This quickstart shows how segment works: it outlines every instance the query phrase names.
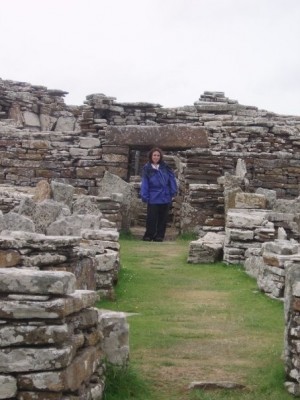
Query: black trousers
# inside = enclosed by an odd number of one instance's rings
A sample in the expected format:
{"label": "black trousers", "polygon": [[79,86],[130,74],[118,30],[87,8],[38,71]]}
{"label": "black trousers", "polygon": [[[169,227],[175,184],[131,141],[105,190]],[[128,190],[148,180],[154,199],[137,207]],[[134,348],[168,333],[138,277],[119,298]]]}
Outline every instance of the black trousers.
{"label": "black trousers", "polygon": [[169,204],[147,204],[147,208],[146,231],[143,238],[154,239],[164,239],[167,224],[169,208]]}

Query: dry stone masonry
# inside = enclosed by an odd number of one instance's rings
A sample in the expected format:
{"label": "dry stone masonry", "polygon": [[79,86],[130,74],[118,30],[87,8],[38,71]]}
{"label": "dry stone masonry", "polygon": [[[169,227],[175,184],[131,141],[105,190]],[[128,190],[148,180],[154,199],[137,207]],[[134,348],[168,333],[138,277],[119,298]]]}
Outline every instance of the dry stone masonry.
{"label": "dry stone masonry", "polygon": [[[300,178],[300,117],[277,114],[251,106],[241,105],[221,92],[206,92],[192,105],[167,109],[156,103],[122,103],[103,94],[89,94],[82,106],[67,106],[64,101],[65,92],[31,84],[0,79],[0,247],[1,299],[2,303],[0,377],[3,398],[36,399],[101,399],[103,388],[103,355],[116,363],[128,362],[128,329],[124,315],[106,314],[104,318],[93,307],[94,298],[100,295],[113,298],[119,270],[119,232],[145,223],[145,208],[139,197],[141,167],[147,160],[147,152],[154,144],[165,151],[167,161],[175,171],[179,190],[170,210],[169,223],[178,233],[193,232],[200,238],[191,243],[188,261],[192,263],[213,262],[223,259],[227,264],[243,264],[247,273],[257,279],[258,288],[273,298],[285,300],[286,329],[285,342],[286,387],[291,394],[300,395],[298,340],[299,321],[298,298],[300,218],[299,194]],[[53,352],[46,354],[45,348],[52,348]],[[29,306],[28,319],[23,316]],[[29,366],[33,359],[36,370]],[[79,378],[73,381],[78,368]],[[13,278],[20,286],[12,285]],[[69,276],[69,287],[65,280]]]}
{"label": "dry stone masonry", "polygon": [[1,299],[0,316],[1,320],[0,333],[1,338],[0,351],[0,399],[16,398],[27,400],[43,399],[72,400],[79,399],[101,400],[105,384],[105,366],[104,359],[117,365],[125,365],[128,361],[128,326],[124,314],[99,310],[93,307],[97,297],[96,292],[88,290],[76,290],[76,278],[71,272],[45,271],[25,267],[21,268],[0,268],[0,287]]}
{"label": "dry stone masonry", "polygon": [[29,268],[17,269],[1,269],[1,313],[0,378],[2,382],[1,389],[1,398],[36,399],[73,399],[77,398],[100,399],[104,388],[103,360],[104,354],[101,347],[102,333],[99,327],[98,312],[93,306],[97,296],[94,291],[76,290],[76,280],[74,275],[67,272],[39,271]]}

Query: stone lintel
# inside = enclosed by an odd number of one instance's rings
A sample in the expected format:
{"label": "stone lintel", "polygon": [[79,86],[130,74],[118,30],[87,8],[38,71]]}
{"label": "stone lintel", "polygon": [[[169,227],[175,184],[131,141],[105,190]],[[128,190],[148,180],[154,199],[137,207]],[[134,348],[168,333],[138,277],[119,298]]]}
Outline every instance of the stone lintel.
{"label": "stone lintel", "polygon": [[166,149],[185,149],[198,147],[205,148],[209,146],[207,134],[206,130],[203,127],[172,124],[171,125],[155,126],[110,126],[107,128],[106,137],[108,143],[111,144],[125,145],[139,147],[152,147],[157,146]]}

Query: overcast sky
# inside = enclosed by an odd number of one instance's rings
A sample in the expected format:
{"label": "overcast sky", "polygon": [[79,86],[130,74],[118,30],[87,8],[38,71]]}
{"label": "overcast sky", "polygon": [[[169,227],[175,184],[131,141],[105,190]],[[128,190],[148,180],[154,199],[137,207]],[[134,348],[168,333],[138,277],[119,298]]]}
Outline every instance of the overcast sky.
{"label": "overcast sky", "polygon": [[121,102],[133,102],[142,101],[158,103],[165,107],[193,105],[204,91],[223,91],[227,97],[238,100],[240,104],[251,105],[277,113],[300,115],[300,0],[2,0],[0,6],[0,77],[45,86],[51,89],[60,89],[70,92],[65,98],[67,104],[82,105],[87,94],[100,93],[114,97]]}

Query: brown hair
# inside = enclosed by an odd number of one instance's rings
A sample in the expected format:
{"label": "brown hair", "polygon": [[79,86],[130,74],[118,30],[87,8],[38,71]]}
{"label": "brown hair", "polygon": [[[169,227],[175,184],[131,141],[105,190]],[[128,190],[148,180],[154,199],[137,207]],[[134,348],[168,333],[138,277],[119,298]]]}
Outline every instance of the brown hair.
{"label": "brown hair", "polygon": [[156,147],[154,148],[153,148],[149,151],[148,156],[149,161],[151,164],[152,160],[152,156],[154,152],[159,152],[160,156],[160,160],[159,162],[160,164],[163,160],[163,153],[161,149]]}

